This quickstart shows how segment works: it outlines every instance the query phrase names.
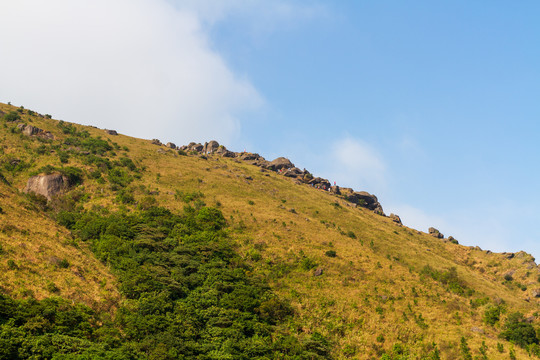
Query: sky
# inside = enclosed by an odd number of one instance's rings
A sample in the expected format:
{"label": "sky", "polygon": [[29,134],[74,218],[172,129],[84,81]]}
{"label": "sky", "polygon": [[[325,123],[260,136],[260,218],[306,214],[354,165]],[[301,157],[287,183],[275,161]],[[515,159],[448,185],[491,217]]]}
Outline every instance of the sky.
{"label": "sky", "polygon": [[216,140],[231,150],[257,152],[269,160],[284,155],[297,165],[333,182],[377,195],[386,213],[398,213],[404,224],[426,232],[430,225],[466,244],[500,252],[524,250],[540,258],[540,65],[539,2],[467,1],[438,2],[430,1],[215,0],[0,0],[0,101],[23,106],[71,122],[113,129],[128,135],[179,144]]}

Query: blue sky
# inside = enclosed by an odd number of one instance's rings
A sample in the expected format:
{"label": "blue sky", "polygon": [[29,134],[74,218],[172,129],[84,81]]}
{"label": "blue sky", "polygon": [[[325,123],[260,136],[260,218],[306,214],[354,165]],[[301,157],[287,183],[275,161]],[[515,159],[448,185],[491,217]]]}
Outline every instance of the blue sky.
{"label": "blue sky", "polygon": [[[540,257],[540,187],[539,183],[540,125],[540,26],[537,20],[540,5],[532,1],[515,2],[489,1],[275,1],[151,0],[82,1],[52,0],[45,6],[37,0],[22,0],[16,4],[1,4],[0,10],[18,21],[3,20],[0,31],[11,35],[0,40],[0,56],[7,61],[0,73],[6,84],[0,90],[0,101],[10,101],[75,122],[113,128],[130,135],[179,143],[216,139],[234,150],[250,149],[270,159],[287,155],[296,165],[343,185],[377,194],[386,212],[397,212],[405,223],[425,232],[430,225],[466,244],[498,251],[526,251]],[[29,54],[30,48],[42,55],[37,63]]]}

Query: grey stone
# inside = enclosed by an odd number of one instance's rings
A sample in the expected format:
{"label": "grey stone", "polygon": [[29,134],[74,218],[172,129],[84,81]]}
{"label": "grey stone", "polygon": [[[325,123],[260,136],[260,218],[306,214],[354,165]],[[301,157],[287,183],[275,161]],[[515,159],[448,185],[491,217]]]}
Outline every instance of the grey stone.
{"label": "grey stone", "polygon": [[32,192],[43,196],[50,200],[52,199],[52,197],[66,190],[69,186],[69,181],[67,177],[59,173],[52,173],[54,174],[38,175],[34,176],[29,179],[26,188],[23,190],[26,192]]}

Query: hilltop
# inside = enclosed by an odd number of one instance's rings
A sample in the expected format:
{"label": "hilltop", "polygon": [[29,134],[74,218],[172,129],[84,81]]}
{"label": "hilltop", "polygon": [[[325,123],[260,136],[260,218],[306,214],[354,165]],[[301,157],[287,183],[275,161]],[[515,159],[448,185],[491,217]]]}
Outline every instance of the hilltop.
{"label": "hilltop", "polygon": [[[539,355],[540,293],[540,268],[528,253],[497,253],[463,245],[433,229],[426,233],[402,225],[398,215],[386,216],[375,195],[338,187],[283,158],[270,161],[257,154],[232,151],[214,141],[178,146],[158,140],[137,139],[108,130],[59,121],[22,107],[0,104],[2,151],[0,159],[1,228],[0,260],[2,304],[33,304],[37,310],[44,301],[59,301],[58,309],[82,304],[88,324],[67,336],[61,326],[39,326],[34,313],[15,322],[40,339],[52,332],[78,340],[68,340],[74,354],[129,354],[134,358],[181,358],[182,354],[207,358],[269,358],[319,358],[454,359],[467,356],[493,359]],[[14,331],[12,307],[0,307],[1,342],[16,338]],[[234,329],[244,335],[240,339],[226,329]],[[209,316],[206,308],[217,309]],[[26,344],[27,350],[39,347]]]}

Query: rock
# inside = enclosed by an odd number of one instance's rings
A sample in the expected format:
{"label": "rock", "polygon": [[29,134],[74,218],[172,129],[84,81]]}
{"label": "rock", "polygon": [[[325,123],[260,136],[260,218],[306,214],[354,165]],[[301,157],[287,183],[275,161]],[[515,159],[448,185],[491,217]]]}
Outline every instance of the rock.
{"label": "rock", "polygon": [[313,276],[321,276],[323,274],[323,270],[322,268],[318,268],[314,271]]}
{"label": "rock", "polygon": [[115,130],[113,130],[105,129],[105,132],[109,135],[118,135],[117,131]]}
{"label": "rock", "polygon": [[515,254],[513,253],[508,253],[504,252],[502,253],[507,259],[511,259],[514,258]]}
{"label": "rock", "polygon": [[166,145],[166,147],[173,149],[176,149],[176,145],[174,143],[170,142],[169,141]]}
{"label": "rock", "polygon": [[236,157],[236,153],[233,152],[228,150],[223,151],[218,153],[223,157],[232,158]]}
{"label": "rock", "polygon": [[339,186],[331,186],[330,189],[331,192],[337,195],[341,195],[341,194]]}
{"label": "rock", "polygon": [[441,239],[445,238],[443,237],[445,236],[441,233],[440,233],[438,229],[431,227],[428,230],[429,234],[434,237]]}
{"label": "rock", "polygon": [[253,153],[242,153],[239,155],[239,159],[245,161],[252,161],[260,159],[260,158],[259,154]]}
{"label": "rock", "polygon": [[162,154],[166,154],[166,151],[161,148],[159,148],[158,150],[157,148],[157,153]]}
{"label": "rock", "polygon": [[67,177],[59,173],[52,173],[54,174],[38,175],[34,176],[29,179],[26,188],[23,190],[26,192],[32,192],[43,196],[50,200],[52,199],[52,197],[66,190],[69,186],[69,181]]}
{"label": "rock", "polygon": [[400,217],[398,215],[391,213],[390,216],[389,216],[392,221],[400,225],[402,225],[402,223]]}
{"label": "rock", "polygon": [[481,328],[476,327],[472,327],[471,330],[472,332],[481,333],[479,334],[484,334],[484,330]]}
{"label": "rock", "polygon": [[204,147],[202,144],[198,143],[194,144],[190,146],[189,145],[190,150],[194,151],[199,152],[199,153],[203,151]]}
{"label": "rock", "polygon": [[287,177],[297,178],[299,177],[303,178],[303,171],[295,167],[292,168],[288,169],[283,172],[283,175]]}
{"label": "rock", "polygon": [[515,270],[510,270],[506,272],[503,275],[504,280],[508,281],[512,281],[513,280],[513,276],[515,272]]}
{"label": "rock", "polygon": [[540,288],[536,288],[538,289],[535,289],[531,291],[531,295],[536,298],[540,298]]}
{"label": "rock", "polygon": [[383,210],[376,196],[364,191],[354,192],[347,196],[347,200],[351,202],[382,214]]}
{"label": "rock", "polygon": [[162,144],[160,140],[156,139],[152,139],[151,143],[154,145],[156,145],[161,146]]}
{"label": "rock", "polygon": [[218,142],[214,140],[212,140],[204,145],[204,152],[207,154],[212,154],[216,152],[220,146]]}
{"label": "rock", "polygon": [[330,189],[331,185],[329,181],[325,179],[318,177],[312,179],[307,183],[319,189],[327,190]]}
{"label": "rock", "polygon": [[40,129],[31,125],[26,125],[28,126],[25,126],[22,132],[25,135],[30,136],[38,134],[42,132],[43,130]]}
{"label": "rock", "polygon": [[20,131],[24,130],[25,126],[26,128],[26,124],[21,123],[17,125],[17,129],[22,130]]}
{"label": "rock", "polygon": [[277,171],[283,169],[287,169],[294,168],[295,166],[290,160],[284,157],[279,157],[270,162],[267,168],[271,170]]}
{"label": "rock", "polygon": [[50,132],[48,131],[46,131],[41,133],[38,135],[42,138],[53,140],[55,139],[54,135]]}

